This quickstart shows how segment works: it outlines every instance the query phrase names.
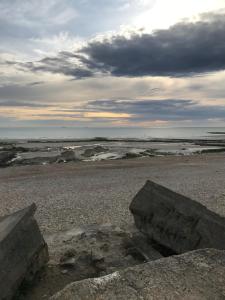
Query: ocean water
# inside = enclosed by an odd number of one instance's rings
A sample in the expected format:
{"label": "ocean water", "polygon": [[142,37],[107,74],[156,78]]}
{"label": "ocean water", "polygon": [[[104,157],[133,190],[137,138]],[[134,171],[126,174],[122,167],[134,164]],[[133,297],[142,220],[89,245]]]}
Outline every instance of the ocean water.
{"label": "ocean water", "polygon": [[[142,139],[155,138],[185,138],[196,139],[200,138],[209,139],[216,139],[225,138],[225,127],[197,127],[163,128],[94,128],[59,127],[22,127],[18,128],[0,128],[0,139],[86,139],[98,137],[115,138],[138,138]],[[221,132],[221,134],[212,134],[209,132]]]}

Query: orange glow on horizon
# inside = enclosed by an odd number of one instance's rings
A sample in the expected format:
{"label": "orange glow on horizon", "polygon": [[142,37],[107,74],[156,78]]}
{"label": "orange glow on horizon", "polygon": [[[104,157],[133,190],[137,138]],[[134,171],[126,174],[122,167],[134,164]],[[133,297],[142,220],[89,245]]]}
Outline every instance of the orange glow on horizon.
{"label": "orange glow on horizon", "polygon": [[84,112],[84,117],[93,118],[120,118],[118,119],[123,118],[130,118],[132,115],[125,113],[121,113],[105,112],[86,112],[85,114]]}

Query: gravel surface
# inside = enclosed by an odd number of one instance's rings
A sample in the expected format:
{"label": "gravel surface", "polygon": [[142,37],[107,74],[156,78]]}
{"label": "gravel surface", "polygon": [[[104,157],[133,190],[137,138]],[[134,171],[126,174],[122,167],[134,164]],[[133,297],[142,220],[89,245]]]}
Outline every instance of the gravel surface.
{"label": "gravel surface", "polygon": [[0,215],[10,213],[33,202],[37,203],[38,209],[36,216],[41,228],[44,233],[50,233],[85,224],[100,223],[111,223],[122,226],[133,221],[128,208],[132,198],[144,184],[147,178],[189,196],[205,205],[209,208],[225,216],[225,158],[223,153],[188,156],[173,156],[111,161],[91,162],[82,162],[41,166],[12,167],[0,170]]}

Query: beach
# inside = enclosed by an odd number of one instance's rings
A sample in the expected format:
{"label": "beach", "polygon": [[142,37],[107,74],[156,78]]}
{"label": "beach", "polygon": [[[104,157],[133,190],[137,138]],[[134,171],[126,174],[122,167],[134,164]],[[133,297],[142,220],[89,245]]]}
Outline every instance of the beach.
{"label": "beach", "polygon": [[38,208],[36,217],[42,231],[45,235],[63,230],[67,230],[80,225],[98,223],[96,224],[110,223],[120,226],[125,226],[134,222],[129,211],[129,205],[133,197],[148,179],[154,181],[194,199],[221,215],[225,215],[225,176],[224,152],[186,156],[167,156],[145,157],[122,160],[91,161],[87,162],[81,161],[58,164],[23,166],[14,166],[0,169],[0,192],[1,196],[0,207],[0,215],[8,214],[35,202]]}
{"label": "beach", "polygon": [[138,0],[94,1],[86,0],[14,1],[0,0],[0,174],[0,300],[102,300],[225,299],[225,69],[225,0],[195,1]]}

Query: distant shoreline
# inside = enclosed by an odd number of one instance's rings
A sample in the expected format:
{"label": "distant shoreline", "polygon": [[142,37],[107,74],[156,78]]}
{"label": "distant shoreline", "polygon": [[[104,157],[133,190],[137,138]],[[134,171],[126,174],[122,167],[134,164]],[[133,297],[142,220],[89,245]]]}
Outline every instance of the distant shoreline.
{"label": "distant shoreline", "polygon": [[[15,139],[7,138],[0,138],[0,145],[6,143],[10,143],[8,144],[15,143],[25,142],[28,143],[60,143],[65,142],[69,143],[90,142],[144,142],[166,142],[170,143],[185,142],[195,143],[204,142],[216,142],[214,143],[220,142],[218,143],[223,142],[225,143],[225,137],[221,138],[222,139],[200,138],[147,138],[115,138],[99,137],[96,137],[92,138],[76,138],[73,139],[67,138],[56,139],[52,138],[36,138],[32,139],[28,138],[19,138]],[[216,133],[211,132],[211,134],[224,134],[225,136],[225,131],[224,133],[214,132]]]}
{"label": "distant shoreline", "polygon": [[216,131],[214,132],[207,132],[210,134],[223,135],[225,135],[225,131],[223,132],[224,131],[221,132],[217,131],[219,132]]}

